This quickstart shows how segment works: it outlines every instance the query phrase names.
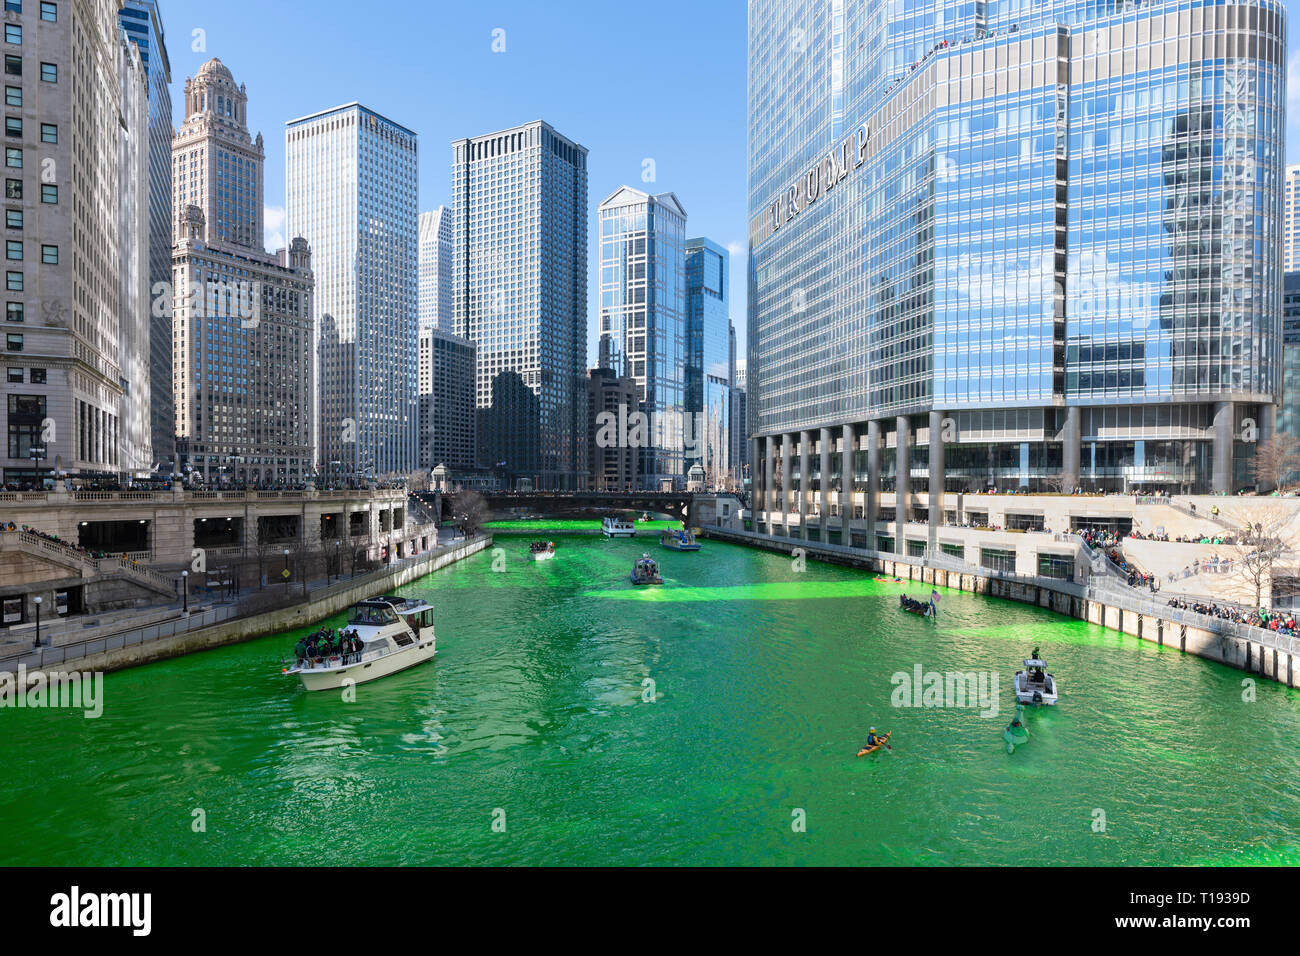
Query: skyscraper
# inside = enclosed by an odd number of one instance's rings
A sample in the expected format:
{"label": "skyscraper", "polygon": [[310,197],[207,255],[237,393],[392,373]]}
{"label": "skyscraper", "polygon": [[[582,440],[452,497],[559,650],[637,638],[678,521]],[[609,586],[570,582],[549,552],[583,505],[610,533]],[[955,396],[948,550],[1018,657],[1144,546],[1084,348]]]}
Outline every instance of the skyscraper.
{"label": "skyscraper", "polygon": [[[750,434],[762,444],[770,527],[850,538],[829,523],[834,489],[850,521],[865,511],[861,540],[874,533],[879,493],[896,492],[898,520],[926,508],[931,548],[947,491],[1084,486],[1106,490],[1230,491],[1249,483],[1250,434],[1270,431],[1280,372],[1284,10],[1276,1],[1111,7],[1060,2],[1039,7],[948,4],[902,11],[866,4],[755,0],[750,4],[749,367]],[[777,455],[783,460],[784,489],[776,491]]]}
{"label": "skyscraper", "polygon": [[454,332],[473,341],[477,349],[476,396],[480,464],[493,468],[510,484],[526,478],[542,489],[577,489],[587,482],[586,319],[587,151],[541,120],[498,132],[453,142],[454,285],[453,298]]}
{"label": "skyscraper", "polygon": [[474,469],[476,462],[476,447],[474,390],[475,372],[475,348],[472,342],[435,327],[421,329],[419,340],[419,466],[425,470],[444,464],[454,473]]}
{"label": "skyscraper", "polygon": [[417,321],[417,134],[355,102],[290,121],[286,131],[286,221],[291,234],[302,235],[311,244],[317,281],[315,307],[319,348],[319,445],[322,470],[347,474],[407,474],[417,465],[417,395],[418,328]]}
{"label": "skyscraper", "polygon": [[[687,337],[685,243],[686,213],[674,193],[652,195],[623,185],[598,206],[600,237],[600,366],[636,380],[640,410],[649,420],[648,444],[641,449],[640,479],[647,488],[679,483],[686,472],[685,452],[688,441],[695,447],[694,435],[688,432],[696,420],[687,416]],[[703,402],[702,375],[698,399]]]}
{"label": "skyscraper", "polygon": [[4,57],[6,109],[5,169],[6,291],[3,355],[7,442],[0,460],[6,482],[35,482],[61,471],[81,475],[117,475],[130,465],[122,456],[122,397],[144,385],[125,378],[142,367],[122,368],[122,295],[120,249],[136,239],[121,232],[121,137],[134,134],[122,128],[116,3],[95,0],[74,5],[33,3],[6,11]]}
{"label": "skyscraper", "polygon": [[1290,164],[1285,167],[1284,182],[1284,224],[1283,247],[1283,268],[1286,273],[1300,270],[1300,229],[1300,164]]}
{"label": "skyscraper", "polygon": [[116,39],[118,100],[121,132],[118,137],[118,283],[119,287],[118,356],[122,391],[118,404],[120,458],[118,468],[124,474],[134,477],[148,476],[153,467],[151,406],[152,402],[149,234],[149,130],[147,74],[138,48],[121,33]]}
{"label": "skyscraper", "polygon": [[419,214],[418,265],[418,310],[420,331],[440,327],[449,332],[451,326],[453,229],[450,211],[447,206],[439,206],[436,210]]}
{"label": "skyscraper", "polygon": [[[148,285],[155,303],[166,296],[171,280],[171,250],[173,235],[171,156],[173,131],[170,86],[170,68],[161,18],[156,0],[124,0],[118,12],[119,25],[124,34],[137,48],[147,76],[148,128],[147,186],[148,192]],[[174,460],[175,424],[172,390],[172,324],[168,309],[162,306],[152,309],[149,333],[150,381],[149,409],[153,460],[166,467],[168,459]]]}
{"label": "skyscraper", "polygon": [[263,249],[263,138],[247,130],[247,92],[218,58],[207,61],[185,85],[185,120],[173,140],[173,176],[177,209],[176,238],[172,254],[174,300],[174,387],[177,469],[215,479],[226,477],[258,483],[297,483],[313,472],[315,403],[312,388],[315,367],[312,257],[307,242],[296,237],[287,249],[271,255]]}
{"label": "skyscraper", "polygon": [[687,303],[686,408],[690,430],[687,436],[686,467],[698,461],[704,468],[709,490],[717,490],[726,484],[736,466],[732,446],[732,397],[733,331],[730,324],[728,300],[729,255],[726,249],[706,238],[688,239],[685,256]]}

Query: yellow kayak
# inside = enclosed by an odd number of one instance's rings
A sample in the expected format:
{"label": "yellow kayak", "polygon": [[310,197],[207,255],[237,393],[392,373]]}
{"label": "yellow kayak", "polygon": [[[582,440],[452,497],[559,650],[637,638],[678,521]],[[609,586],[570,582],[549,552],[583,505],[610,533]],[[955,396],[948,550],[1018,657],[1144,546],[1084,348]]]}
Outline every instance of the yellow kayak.
{"label": "yellow kayak", "polygon": [[860,757],[874,752],[885,746],[888,741],[891,734],[887,733],[878,738],[875,745],[861,749],[856,756]]}

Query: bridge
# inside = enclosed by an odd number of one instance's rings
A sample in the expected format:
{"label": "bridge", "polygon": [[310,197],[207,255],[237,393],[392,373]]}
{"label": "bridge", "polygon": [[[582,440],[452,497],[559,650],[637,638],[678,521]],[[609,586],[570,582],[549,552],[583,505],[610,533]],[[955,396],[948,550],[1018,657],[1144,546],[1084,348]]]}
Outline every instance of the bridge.
{"label": "bridge", "polygon": [[[489,511],[495,513],[513,510],[544,514],[555,517],[567,515],[578,517],[630,511],[666,514],[678,520],[689,523],[692,505],[696,497],[695,493],[642,491],[620,492],[580,491],[573,492],[527,491],[475,491],[469,493],[481,495]],[[441,494],[443,514],[452,515],[458,511],[457,501],[465,492]],[[434,492],[418,492],[414,495],[430,505],[438,500],[439,494]]]}

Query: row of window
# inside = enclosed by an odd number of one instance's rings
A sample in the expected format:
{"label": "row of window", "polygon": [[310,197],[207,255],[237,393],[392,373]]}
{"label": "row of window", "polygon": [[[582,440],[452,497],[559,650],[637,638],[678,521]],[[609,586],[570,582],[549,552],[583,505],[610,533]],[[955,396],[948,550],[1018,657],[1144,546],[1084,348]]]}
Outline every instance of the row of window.
{"label": "row of window", "polygon": [[[6,259],[18,261],[24,260],[24,250],[22,240],[6,240]],[[51,244],[41,244],[41,263],[54,265],[58,264],[58,246]]]}
{"label": "row of window", "polygon": [[[22,56],[6,54],[4,58],[4,73],[9,76],[23,76]],[[56,64],[48,62],[40,62],[40,76],[43,81],[53,83],[58,83],[58,68]],[[6,25],[6,38],[8,38],[10,30],[15,28],[11,25]]]}
{"label": "row of window", "polygon": [[[39,8],[40,20],[48,22],[57,22],[58,18],[57,13],[57,4],[53,2],[39,2]],[[23,9],[22,0],[5,0],[4,7],[5,11],[21,13]]]}
{"label": "row of window", "polygon": [[[22,384],[24,381],[24,369],[21,367],[7,367],[7,382],[10,384]],[[47,370],[44,368],[30,368],[30,384],[47,384]]]}

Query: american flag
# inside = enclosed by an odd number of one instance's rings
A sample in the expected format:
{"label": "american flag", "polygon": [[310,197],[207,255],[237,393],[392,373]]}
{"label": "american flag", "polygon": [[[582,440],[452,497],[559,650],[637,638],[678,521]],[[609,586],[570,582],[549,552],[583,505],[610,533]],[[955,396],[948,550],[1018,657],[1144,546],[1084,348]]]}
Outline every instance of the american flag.
{"label": "american flag", "polygon": [[932,589],[932,594],[931,596],[932,602],[936,603],[940,601],[941,597],[937,590]]}

